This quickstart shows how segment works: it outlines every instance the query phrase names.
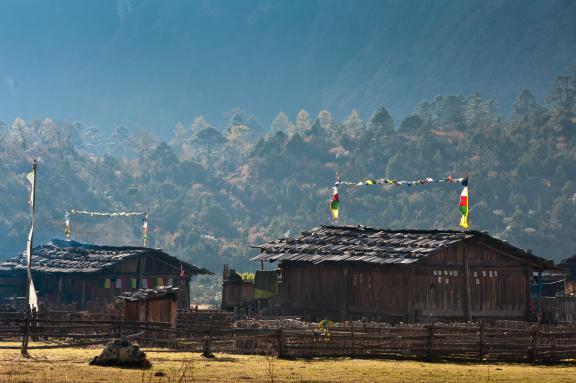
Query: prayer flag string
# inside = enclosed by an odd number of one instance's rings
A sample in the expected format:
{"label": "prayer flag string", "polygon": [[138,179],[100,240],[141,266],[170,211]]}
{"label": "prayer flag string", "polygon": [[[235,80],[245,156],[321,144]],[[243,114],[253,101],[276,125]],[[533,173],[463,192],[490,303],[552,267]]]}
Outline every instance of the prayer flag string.
{"label": "prayer flag string", "polygon": [[387,185],[406,186],[410,187],[414,185],[423,185],[429,183],[463,183],[466,177],[458,178],[454,178],[450,176],[443,178],[433,178],[429,177],[417,180],[408,181],[404,180],[397,180],[385,178],[375,179],[366,179],[362,181],[358,182],[341,181],[337,180],[336,184],[349,187],[354,187],[376,185]]}
{"label": "prayer flag string", "polygon": [[71,226],[70,219],[71,215],[82,215],[94,217],[124,217],[139,216],[143,216],[143,220],[142,227],[144,247],[147,247],[148,243],[148,228],[149,212],[97,212],[81,210],[67,210],[65,214],[65,231],[66,239],[69,240],[71,239]]}
{"label": "prayer flag string", "polygon": [[450,176],[442,178],[435,178],[429,177],[416,180],[397,180],[386,178],[372,179],[368,178],[360,182],[342,181],[340,172],[336,172],[336,181],[333,186],[332,196],[329,205],[333,223],[336,225],[338,221],[341,202],[339,194],[339,187],[342,186],[355,188],[363,186],[386,185],[405,186],[409,187],[419,185],[424,185],[430,183],[454,183],[464,186],[460,198],[459,208],[462,215],[459,225],[466,229],[469,227],[468,217],[469,212],[468,189],[469,175],[467,171],[465,177],[457,178]]}

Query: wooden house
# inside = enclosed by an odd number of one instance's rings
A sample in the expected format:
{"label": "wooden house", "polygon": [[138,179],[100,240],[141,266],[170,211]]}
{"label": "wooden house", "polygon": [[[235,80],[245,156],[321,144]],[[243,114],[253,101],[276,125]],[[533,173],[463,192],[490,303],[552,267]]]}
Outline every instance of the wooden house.
{"label": "wooden house", "polygon": [[162,322],[171,323],[171,327],[176,327],[177,313],[177,302],[179,289],[176,287],[162,286],[155,289],[141,289],[133,291],[128,291],[117,297],[119,301],[123,302],[123,314],[125,321],[154,322]]}
{"label": "wooden house", "polygon": [[[159,286],[172,286],[181,287],[179,300],[181,309],[189,309],[189,286],[191,277],[198,274],[212,274],[208,270],[189,264],[158,249],[125,246],[117,247],[86,244],[73,241],[54,240],[33,249],[32,262],[32,274],[41,305],[48,308],[64,308],[99,311],[115,302],[115,297],[126,291],[131,291],[143,288],[155,288]],[[7,298],[17,296],[25,296],[26,276],[25,256],[21,255],[0,263],[0,298]]]}
{"label": "wooden house", "polygon": [[322,226],[293,237],[279,239],[256,247],[262,252],[252,260],[278,262],[282,271],[281,306],[285,315],[299,315],[310,320],[329,318],[334,320],[361,319],[404,321],[429,320],[468,320],[481,318],[532,319],[540,306],[539,296],[531,295],[531,285],[543,270],[556,268],[553,263],[493,237],[484,232],[472,231],[465,232],[445,230],[395,230],[345,226]]}

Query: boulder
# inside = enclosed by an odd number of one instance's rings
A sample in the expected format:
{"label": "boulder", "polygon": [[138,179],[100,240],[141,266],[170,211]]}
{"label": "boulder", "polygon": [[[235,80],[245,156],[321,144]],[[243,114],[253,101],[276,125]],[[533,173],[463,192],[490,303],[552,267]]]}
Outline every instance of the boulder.
{"label": "boulder", "polygon": [[136,367],[134,368],[151,368],[151,363],[146,358],[145,353],[140,350],[138,345],[132,343],[126,340],[115,340],[106,346],[103,351],[90,362],[90,365],[109,366]]}

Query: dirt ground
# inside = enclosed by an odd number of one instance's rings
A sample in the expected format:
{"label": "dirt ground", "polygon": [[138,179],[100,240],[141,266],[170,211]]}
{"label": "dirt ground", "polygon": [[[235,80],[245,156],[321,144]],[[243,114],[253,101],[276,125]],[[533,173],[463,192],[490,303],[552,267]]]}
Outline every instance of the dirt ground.
{"label": "dirt ground", "polygon": [[564,366],[537,366],[514,364],[465,364],[427,363],[412,361],[367,360],[346,358],[303,360],[279,360],[272,357],[218,354],[215,359],[204,359],[199,354],[166,352],[161,350],[149,350],[146,355],[153,365],[150,370],[137,370],[120,368],[89,366],[88,362],[100,352],[99,348],[83,349],[30,350],[31,359],[20,358],[18,350],[0,350],[0,382],[20,383],[69,382],[89,383],[94,382],[133,382],[137,383],[168,382],[235,382],[432,382],[532,382],[537,383],[560,382],[576,382],[576,364]]}

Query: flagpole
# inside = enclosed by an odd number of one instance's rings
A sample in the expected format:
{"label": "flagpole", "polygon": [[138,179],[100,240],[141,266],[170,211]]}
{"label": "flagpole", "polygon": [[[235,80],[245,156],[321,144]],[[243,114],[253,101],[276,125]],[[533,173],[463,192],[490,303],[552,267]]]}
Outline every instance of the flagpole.
{"label": "flagpole", "polygon": [[460,196],[459,207],[461,214],[462,214],[459,225],[464,229],[464,232],[468,231],[469,227],[469,211],[470,213],[469,204],[469,174],[467,170],[465,177],[462,179],[461,184],[463,187],[463,189]]}
{"label": "flagpole", "polygon": [[143,245],[145,248],[148,247],[148,221],[149,213],[148,211],[144,214],[143,223],[143,227],[142,225],[143,233]]}
{"label": "flagpole", "polygon": [[30,298],[30,288],[32,285],[32,279],[31,266],[32,256],[33,242],[33,238],[35,223],[35,194],[36,182],[37,164],[37,160],[33,159],[32,172],[33,176],[31,196],[30,201],[31,223],[29,238],[27,245],[27,255],[28,253],[27,268],[28,279],[27,290],[27,298],[28,308],[31,309]]}
{"label": "flagpole", "polygon": [[468,226],[465,229],[464,227],[464,232],[468,232],[469,228],[469,224],[470,206],[469,200],[470,194],[470,190],[468,186],[469,184],[470,179],[469,178],[469,173],[467,169],[464,179],[465,177],[466,182],[466,186],[468,189],[468,195],[467,204],[468,210],[466,220]]}
{"label": "flagpole", "polygon": [[[37,161],[35,158],[32,165],[32,176],[30,200],[30,215],[31,213],[30,228],[27,244],[26,253],[27,282],[26,285],[26,298],[25,327],[21,350],[21,356],[28,358],[29,357],[28,348],[30,324],[30,321],[32,313],[32,307],[30,300],[31,294],[36,295],[35,291],[31,291],[31,287],[33,286],[31,268],[31,263],[33,243],[33,235],[35,219],[35,191],[36,183]],[[35,305],[37,305],[37,298],[35,301]]]}
{"label": "flagpole", "polygon": [[339,192],[338,188],[340,185],[341,179],[341,175],[340,171],[336,171],[336,181],[333,187],[333,193],[332,198],[329,204],[330,210],[331,210],[333,226],[336,226],[338,222],[339,206],[340,206],[339,197]]}

